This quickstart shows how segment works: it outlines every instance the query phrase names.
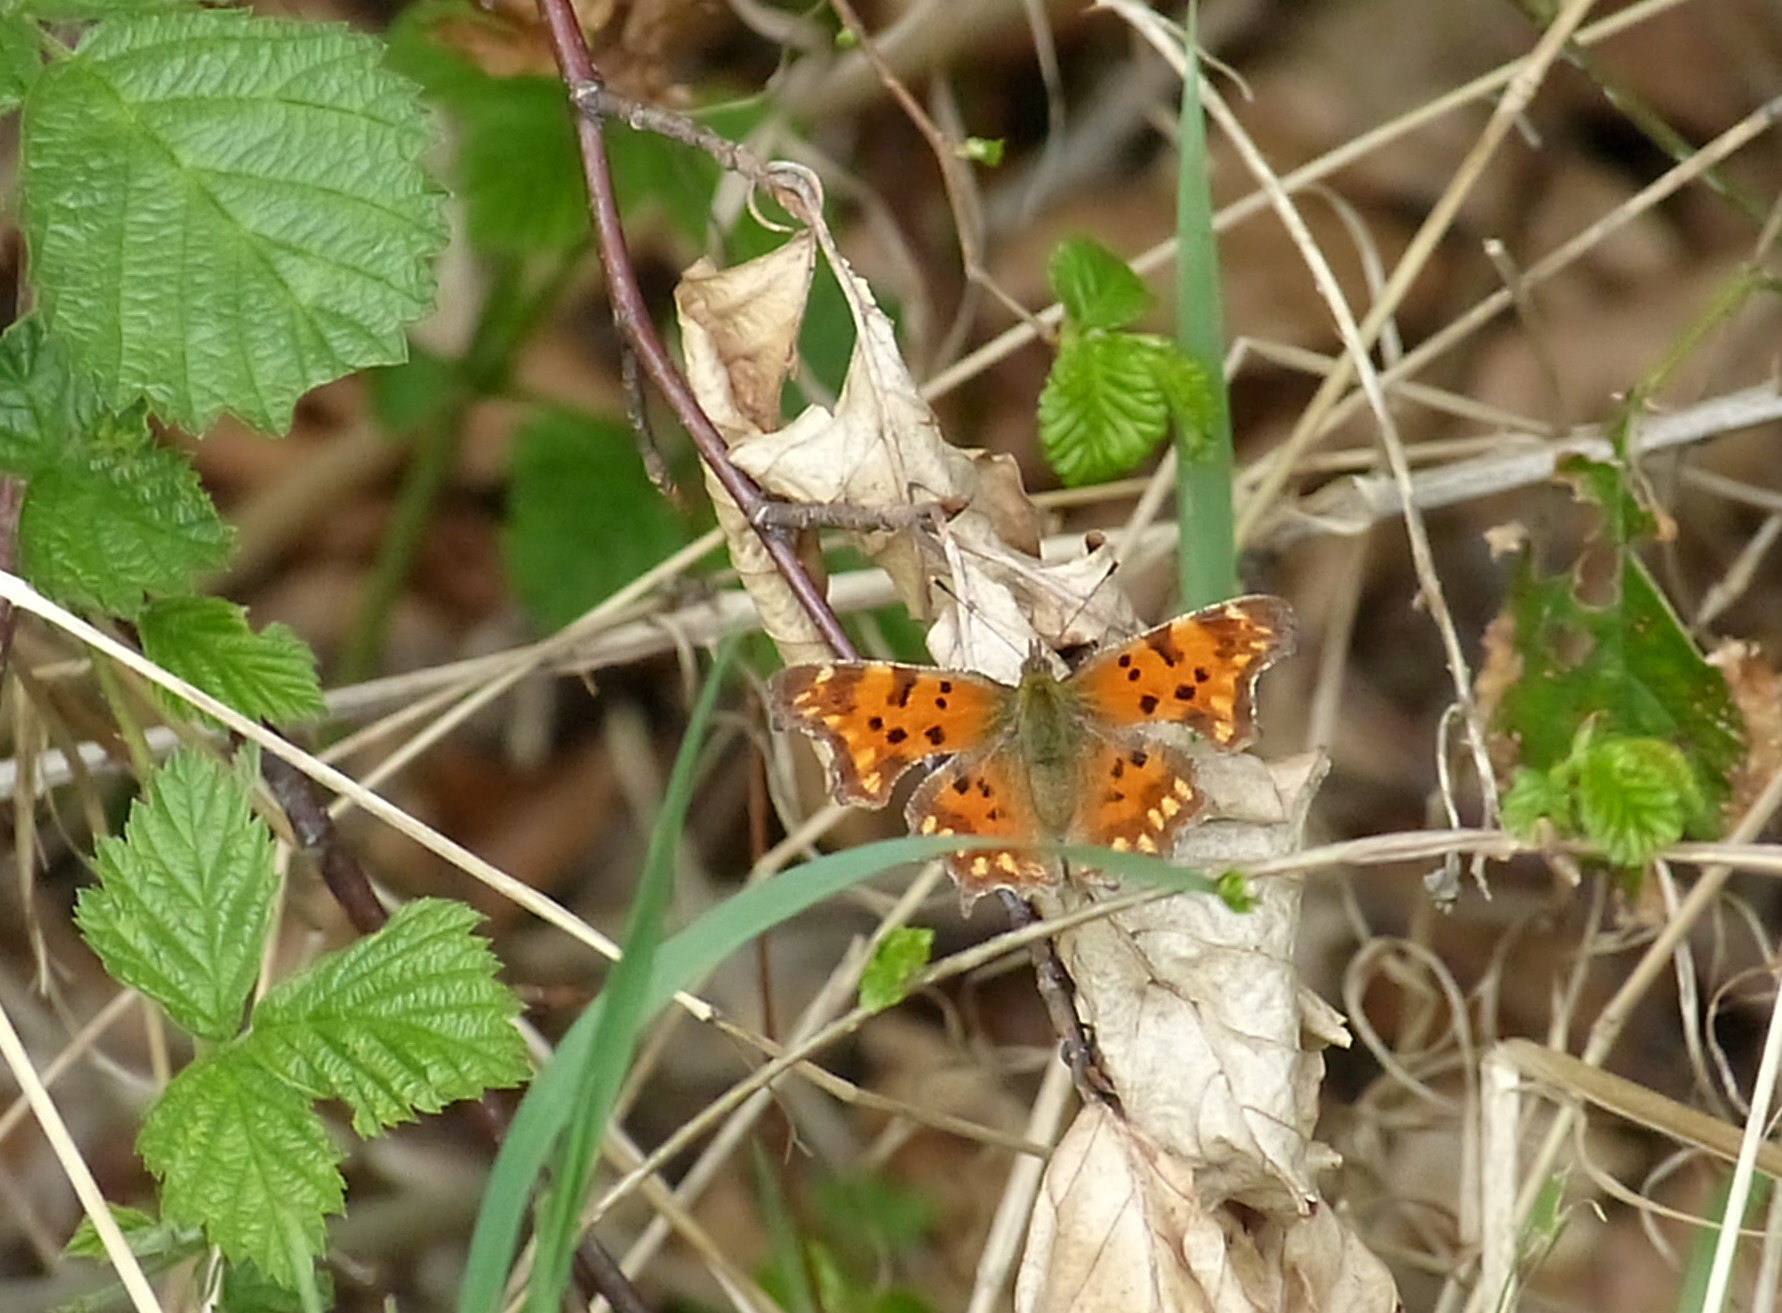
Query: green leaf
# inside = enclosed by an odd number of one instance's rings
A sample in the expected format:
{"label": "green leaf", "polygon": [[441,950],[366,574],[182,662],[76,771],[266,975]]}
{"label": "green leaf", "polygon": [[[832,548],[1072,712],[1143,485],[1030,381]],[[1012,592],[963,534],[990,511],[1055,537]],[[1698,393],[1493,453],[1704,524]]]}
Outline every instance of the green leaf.
{"label": "green leaf", "polygon": [[540,410],[516,435],[512,460],[508,521],[503,538],[505,566],[516,596],[542,626],[560,628],[691,540],[688,528],[649,481],[635,448],[631,428],[622,422],[556,409]]}
{"label": "green leaf", "polygon": [[559,1146],[552,1187],[536,1214],[534,1265],[526,1303],[529,1313],[546,1313],[560,1306],[569,1277],[574,1247],[582,1233],[581,1208],[607,1128],[644,1029],[662,1005],[650,996],[663,926],[671,901],[685,821],[694,796],[701,751],[738,645],[734,638],[722,645],[694,708],[651,831],[642,870],[628,916],[622,953],[601,990],[591,1045],[577,1063],[577,1084],[583,1096]]}
{"label": "green leaf", "polygon": [[337,1165],[343,1157],[305,1097],[253,1061],[236,1045],[194,1063],[178,1075],[146,1115],[137,1146],[145,1163],[162,1184],[162,1208],[168,1219],[199,1226],[230,1260],[253,1262],[282,1286],[293,1287],[326,1243],[324,1216],[342,1211],[345,1186]]}
{"label": "green leaf", "polygon": [[20,106],[28,88],[42,70],[41,34],[37,26],[27,17],[13,12],[0,13],[0,113],[11,113]]}
{"label": "green leaf", "polygon": [[860,1005],[869,1011],[878,1012],[896,1005],[907,995],[910,982],[930,963],[934,934],[931,928],[897,927],[883,939],[862,974],[860,985]]}
{"label": "green leaf", "polygon": [[1514,585],[1508,606],[1520,676],[1507,687],[1494,719],[1493,730],[1515,743],[1522,766],[1550,770],[1573,755],[1576,734],[1589,721],[1600,739],[1652,739],[1675,745],[1692,767],[1701,803],[1689,819],[1690,832],[1712,833],[1730,789],[1728,781],[1743,757],[1744,725],[1721,672],[1706,661],[1637,558],[1628,553],[1620,565],[1620,596],[1605,606],[1589,606],[1576,596],[1569,577],[1538,578],[1526,569]]}
{"label": "green leaf", "polygon": [[[34,314],[11,325],[0,338],[0,467],[29,479],[39,470],[60,461],[68,449],[93,441],[105,426],[106,408],[91,384],[74,373],[62,342],[46,334],[42,321]],[[147,421],[136,413],[133,426],[147,439]]]}
{"label": "green leaf", "polygon": [[[1630,476],[1621,464],[1593,460],[1581,455],[1573,454],[1560,459],[1555,468],[1555,479],[1570,484],[1579,500],[1597,506],[1602,514],[1601,535],[1606,542],[1617,547],[1626,547],[1637,541],[1655,536],[1659,527],[1657,515],[1641,498],[1639,480]],[[1625,430],[1625,418],[1620,427]]]}
{"label": "green leaf", "polygon": [[1672,744],[1653,739],[1617,739],[1595,739],[1584,754],[1577,773],[1578,815],[1586,836],[1600,845],[1613,864],[1630,867],[1643,865],[1654,853],[1681,838],[1686,822],[1700,810],[1701,801],[1687,757]]}
{"label": "green leaf", "polygon": [[1123,475],[1154,451],[1167,433],[1169,401],[1159,380],[1158,360],[1167,349],[1152,339],[1098,332],[1065,337],[1039,401],[1040,442],[1053,469],[1066,486],[1085,486]]}
{"label": "green leaf", "polygon": [[[200,1245],[200,1238],[195,1228],[176,1225],[134,1208],[112,1204],[108,1208],[133,1254],[142,1259],[189,1255]],[[62,1252],[71,1257],[107,1260],[107,1252],[90,1218],[84,1216]]]}
{"label": "green leaf", "polygon": [[875,1264],[882,1255],[907,1253],[935,1231],[938,1219],[936,1201],[928,1194],[882,1174],[866,1173],[844,1176],[824,1176],[815,1183],[812,1222],[823,1235],[861,1264]]}
{"label": "green leaf", "polygon": [[[279,1284],[252,1262],[233,1262],[225,1266],[222,1291],[218,1306],[222,1313],[306,1313],[302,1295]],[[315,1273],[319,1307],[331,1309],[339,1306],[335,1300],[333,1272],[324,1267]]]}
{"label": "green leaf", "polygon": [[1517,769],[1501,803],[1501,821],[1509,832],[1525,840],[1536,839],[1541,820],[1549,821],[1559,833],[1570,836],[1577,833],[1576,810],[1572,793],[1552,772],[1524,767]]}
{"label": "green leaf", "polygon": [[1150,289],[1129,266],[1105,246],[1084,236],[1066,239],[1055,250],[1047,263],[1047,283],[1064,309],[1068,321],[1078,330],[1116,330],[1129,326],[1150,309],[1154,299]]}
{"label": "green leaf", "polygon": [[456,124],[452,175],[465,208],[466,231],[471,243],[484,251],[522,255],[569,251],[589,241],[591,222],[572,116],[562,80],[543,76],[491,77],[448,42],[448,28],[458,42],[485,30],[502,39],[506,36],[506,21],[461,0],[437,0],[408,7],[391,27],[389,65],[418,82]]}
{"label": "green leaf", "polygon": [[361,367],[399,361],[406,351],[401,327],[427,311],[433,297],[432,265],[447,236],[440,201],[418,166],[430,133],[412,84],[378,67],[379,42],[341,27],[252,16],[239,10],[111,19],[90,29],[76,54],[47,68],[26,97],[21,205],[33,286],[47,320],[114,406],[146,394],[158,413],[190,430],[204,430],[224,408],[263,430],[287,429],[295,402],[306,390]]}
{"label": "green leaf", "polygon": [[1152,358],[1157,380],[1180,436],[1181,445],[1185,458],[1199,460],[1213,448],[1217,404],[1206,372],[1199,363],[1182,351],[1159,342],[1159,348]]}
{"label": "green leaf", "polygon": [[222,766],[197,751],[181,750],[151,777],[146,798],[133,804],[123,839],[102,838],[96,854],[101,885],[81,890],[76,907],[76,923],[113,978],[152,997],[181,1026],[200,1037],[220,1042],[239,1031],[247,997],[258,975],[277,886],[272,834],[250,811],[245,787]]}
{"label": "green leaf", "polygon": [[295,633],[283,624],[272,624],[257,634],[249,626],[245,609],[222,598],[188,596],[163,599],[150,605],[137,622],[143,650],[151,659],[253,720],[298,721],[320,714],[325,709],[313,654]]}
{"label": "green leaf", "polygon": [[197,575],[225,563],[234,533],[218,516],[190,463],[180,454],[154,446],[143,432],[118,445],[85,445],[31,474],[19,529],[23,571],[40,590],[69,605],[133,618],[143,606],[146,594],[185,593]]}
{"label": "green leaf", "polygon": [[496,961],[486,942],[472,931],[481,916],[462,903],[425,898],[401,907],[382,930],[322,959],[268,993],[255,1009],[253,1031],[244,1043],[256,1060],[314,1098],[338,1098],[352,1107],[355,1130],[364,1135],[495,1087],[517,1085],[530,1072],[524,1042],[512,1023],[520,1009],[515,996],[495,979]]}

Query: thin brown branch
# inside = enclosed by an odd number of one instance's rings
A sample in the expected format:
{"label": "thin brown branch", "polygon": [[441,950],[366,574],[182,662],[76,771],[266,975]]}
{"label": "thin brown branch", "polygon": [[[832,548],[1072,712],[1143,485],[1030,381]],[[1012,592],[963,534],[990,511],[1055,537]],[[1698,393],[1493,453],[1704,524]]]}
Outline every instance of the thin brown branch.
{"label": "thin brown branch", "polygon": [[[705,412],[656,331],[642,293],[623,232],[605,145],[605,123],[597,115],[576,113],[578,142],[602,264],[606,274],[617,328],[635,352],[644,372],[669,404],[722,487],[748,519],[786,583],[819,632],[839,657],[852,658],[856,650],[814,580],[802,569],[790,535],[759,522],[760,507],[770,500],[753,480],[730,461],[726,444]],[[556,60],[575,105],[597,104],[606,93],[569,0],[539,0]]]}

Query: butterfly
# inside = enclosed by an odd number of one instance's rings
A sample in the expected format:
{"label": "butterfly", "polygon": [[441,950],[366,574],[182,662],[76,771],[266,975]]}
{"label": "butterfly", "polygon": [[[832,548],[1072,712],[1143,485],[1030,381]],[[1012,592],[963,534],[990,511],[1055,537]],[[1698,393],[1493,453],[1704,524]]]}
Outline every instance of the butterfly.
{"label": "butterfly", "polygon": [[777,673],[768,686],[775,725],[801,731],[825,746],[832,794],[839,802],[881,807],[906,771],[928,758],[949,757],[918,786],[905,811],[910,830],[917,835],[965,835],[1007,839],[1009,847],[966,849],[949,855],[946,864],[967,904],[994,888],[1028,891],[1058,882],[1057,862],[1035,845],[1063,841],[1168,856],[1180,832],[1197,820],[1206,806],[1190,759],[1146,729],[1159,724],[1184,725],[1223,750],[1241,749],[1254,734],[1254,686],[1259,673],[1293,649],[1294,625],[1290,607],[1279,598],[1253,594],[1186,614],[1096,655],[1062,679],[1037,654],[1026,662],[1019,685],[1009,686],[975,673],[878,661],[798,665]]}

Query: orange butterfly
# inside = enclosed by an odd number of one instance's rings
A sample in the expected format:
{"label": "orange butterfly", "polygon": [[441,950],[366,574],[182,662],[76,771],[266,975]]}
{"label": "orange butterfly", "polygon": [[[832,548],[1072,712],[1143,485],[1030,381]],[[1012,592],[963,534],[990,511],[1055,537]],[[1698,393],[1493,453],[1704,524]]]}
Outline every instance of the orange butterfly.
{"label": "orange butterfly", "polygon": [[1179,833],[1196,820],[1206,804],[1188,756],[1144,731],[1155,722],[1184,725],[1227,751],[1243,747],[1254,733],[1254,684],[1261,671],[1292,650],[1295,630],[1289,606],[1274,596],[1252,595],[1189,613],[1096,656],[1061,680],[1036,656],[1014,688],[969,672],[877,662],[801,665],[779,672],[769,683],[775,725],[800,730],[826,745],[832,795],[841,802],[883,807],[904,771],[928,757],[950,756],[917,788],[905,813],[914,834],[1006,837],[1011,847],[954,852],[946,862],[967,903],[993,888],[1024,890],[1057,882],[1056,863],[1030,845],[1049,840],[1168,855]]}

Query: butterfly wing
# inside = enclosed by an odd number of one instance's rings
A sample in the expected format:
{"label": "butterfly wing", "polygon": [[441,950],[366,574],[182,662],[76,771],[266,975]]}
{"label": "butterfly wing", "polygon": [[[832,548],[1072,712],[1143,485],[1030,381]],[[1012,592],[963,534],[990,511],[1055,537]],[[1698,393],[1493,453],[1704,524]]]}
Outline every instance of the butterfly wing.
{"label": "butterfly wing", "polygon": [[832,796],[841,802],[883,807],[902,773],[917,762],[938,755],[980,750],[987,747],[996,731],[1011,690],[988,679],[960,672],[879,662],[794,666],[778,673],[769,682],[770,707],[776,725],[800,730],[826,746]]}
{"label": "butterfly wing", "polygon": [[[965,755],[936,769],[915,791],[905,813],[911,833],[919,835],[958,835],[1028,841],[1042,831],[1022,779],[1019,761],[1012,743],[1005,743],[986,753]],[[1030,848],[1012,846],[1007,849],[970,849],[947,855],[946,865],[968,907],[977,897],[998,887],[1020,892],[1057,883],[1052,862]]]}
{"label": "butterfly wing", "polygon": [[1194,764],[1182,753],[1162,743],[1106,739],[1098,743],[1087,764],[1085,779],[1093,781],[1079,809],[1073,838],[1117,850],[1171,856],[1179,833],[1199,818],[1207,800],[1195,786]]}
{"label": "butterfly wing", "polygon": [[1293,649],[1294,625],[1291,610],[1283,599],[1254,594],[1210,607],[1174,619],[1122,645],[1094,657],[1068,680],[1091,713],[1111,726],[1123,728],[1158,722],[1183,724],[1223,748],[1236,749],[1247,743],[1254,733],[1254,685],[1260,672]]}

